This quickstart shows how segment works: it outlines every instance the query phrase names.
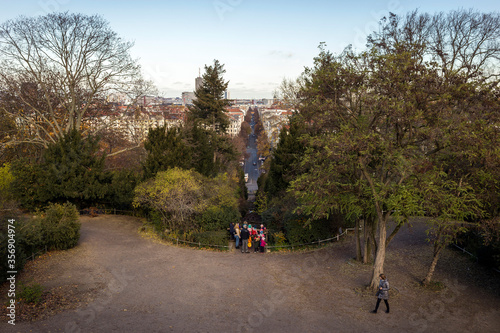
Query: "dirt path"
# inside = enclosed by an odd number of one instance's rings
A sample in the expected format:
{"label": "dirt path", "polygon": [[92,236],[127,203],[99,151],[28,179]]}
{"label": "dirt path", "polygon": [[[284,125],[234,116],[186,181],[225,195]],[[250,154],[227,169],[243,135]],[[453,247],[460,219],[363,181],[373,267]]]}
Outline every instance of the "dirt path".
{"label": "dirt path", "polygon": [[41,320],[17,322],[15,327],[0,322],[0,332],[282,332],[498,332],[500,328],[500,277],[496,273],[483,269],[458,253],[447,250],[437,267],[436,279],[445,282],[448,288],[438,293],[422,289],[416,283],[424,276],[432,251],[425,242],[424,225],[416,222],[414,228],[401,230],[389,247],[386,270],[393,289],[390,313],[370,314],[376,300],[371,293],[363,293],[360,287],[370,279],[370,267],[358,264],[351,260],[354,250],[352,238],[315,252],[283,254],[251,254],[210,252],[165,245],[143,237],[137,231],[141,224],[136,218],[117,216],[100,216],[96,218],[82,217],[82,235],[78,246],[71,250],[46,255],[27,266],[21,278],[35,281],[54,291],[62,290],[61,295],[71,295],[72,302],[66,304],[61,301],[66,310]]}

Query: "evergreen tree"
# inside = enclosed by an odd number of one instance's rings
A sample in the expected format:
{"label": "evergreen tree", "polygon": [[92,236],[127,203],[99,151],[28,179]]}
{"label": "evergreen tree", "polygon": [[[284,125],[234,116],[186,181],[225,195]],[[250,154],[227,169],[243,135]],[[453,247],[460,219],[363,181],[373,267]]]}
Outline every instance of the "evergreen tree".
{"label": "evergreen tree", "polygon": [[218,60],[214,60],[213,66],[205,66],[205,72],[202,77],[203,81],[202,86],[195,91],[196,98],[193,102],[194,105],[189,109],[188,123],[190,144],[196,156],[195,169],[203,175],[213,177],[222,172],[227,171],[231,164],[237,157],[236,149],[228,137],[224,136],[228,127],[230,122],[226,112],[226,108],[229,104],[228,100],[224,98],[224,94],[227,89],[228,82],[224,81],[223,75],[225,72],[224,65],[220,64]]}
{"label": "evergreen tree", "polygon": [[226,170],[229,162],[235,160],[236,154],[233,147],[228,139],[220,136],[210,130],[202,128],[199,124],[189,123],[186,127],[166,129],[165,127],[161,127],[150,130],[144,146],[148,153],[146,160],[143,165],[144,175],[144,179],[148,179],[154,177],[158,171],[165,171],[171,168],[175,167],[187,170],[192,169],[205,176],[209,177],[213,177]]}
{"label": "evergreen tree", "polygon": [[288,130],[284,129],[280,132],[280,139],[271,161],[270,170],[265,182],[264,188],[270,199],[274,197],[282,195],[287,188],[291,180],[295,178],[297,166],[300,162],[300,157],[305,153],[305,145],[300,141],[300,137],[305,131],[305,125],[303,119],[300,115],[297,114],[290,118],[290,127]]}
{"label": "evergreen tree", "polygon": [[189,145],[193,150],[193,162],[191,167],[201,174],[208,177],[213,177],[218,173],[219,169],[214,158],[215,151],[217,150],[217,135],[211,131],[202,128],[196,124],[192,124],[187,134],[187,138]]}
{"label": "evergreen tree", "polygon": [[207,127],[219,134],[224,133],[229,125],[229,119],[225,112],[225,107],[229,105],[228,100],[224,98],[224,94],[227,89],[229,81],[225,82],[222,75],[225,73],[224,65],[221,65],[218,60],[214,60],[213,66],[205,66],[205,72],[202,77],[203,81],[202,86],[197,88],[193,105],[190,109],[189,116],[191,121],[200,122]]}
{"label": "evergreen tree", "polygon": [[12,184],[13,191],[27,208],[34,208],[45,205],[50,202],[59,203],[71,202],[80,207],[95,204],[107,195],[107,186],[110,180],[107,174],[103,171],[105,155],[98,156],[98,138],[94,137],[83,138],[77,130],[72,130],[58,141],[50,146],[44,151],[42,164],[28,164],[20,160],[13,164],[14,180]]}
{"label": "evergreen tree", "polygon": [[177,167],[185,169],[191,169],[193,159],[192,152],[192,148],[187,145],[184,137],[185,133],[184,129],[175,127],[170,129],[168,129],[164,126],[149,130],[144,146],[148,153],[146,160],[143,165],[144,173],[144,179],[148,179],[154,177],[157,172],[166,170],[170,168]]}
{"label": "evergreen tree", "polygon": [[99,147],[97,137],[90,137],[83,139],[80,132],[75,129],[70,132],[55,144],[49,146],[44,155],[44,160],[43,164],[47,173],[45,192],[47,202],[56,202],[63,203],[69,200],[78,205],[92,205],[100,199],[104,198],[107,192],[106,184],[108,180],[104,172],[105,155],[98,156],[97,154]]}

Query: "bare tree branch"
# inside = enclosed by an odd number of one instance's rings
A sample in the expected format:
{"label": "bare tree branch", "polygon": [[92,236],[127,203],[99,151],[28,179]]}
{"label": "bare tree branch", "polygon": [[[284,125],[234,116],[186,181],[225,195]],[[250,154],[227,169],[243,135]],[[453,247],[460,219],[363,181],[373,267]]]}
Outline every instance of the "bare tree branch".
{"label": "bare tree branch", "polygon": [[88,113],[105,106],[106,96],[115,93],[126,94],[134,102],[138,97],[154,90],[152,83],[143,80],[136,60],[131,58],[130,53],[133,43],[123,41],[102,17],[79,14],[65,13],[55,13],[33,18],[22,17],[0,24],[0,109],[18,125],[18,132],[15,138],[11,138],[10,143],[31,142],[45,145],[56,140],[75,128],[85,135],[91,134],[88,122],[92,115]]}

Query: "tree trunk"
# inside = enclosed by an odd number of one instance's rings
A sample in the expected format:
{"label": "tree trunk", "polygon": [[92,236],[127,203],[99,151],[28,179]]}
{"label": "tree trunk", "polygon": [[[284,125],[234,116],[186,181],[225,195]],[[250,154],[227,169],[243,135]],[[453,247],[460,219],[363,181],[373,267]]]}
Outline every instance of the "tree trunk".
{"label": "tree trunk", "polygon": [[434,246],[433,260],[432,261],[427,274],[425,278],[422,282],[423,285],[427,285],[429,284],[431,280],[436,266],[442,249],[443,249],[443,246],[439,246],[439,245],[435,243]]}
{"label": "tree trunk", "polygon": [[394,230],[392,232],[387,239],[386,243],[386,247],[388,246],[391,240],[395,237],[397,233],[403,225],[405,223],[401,222],[399,223],[398,223]]}
{"label": "tree trunk", "polygon": [[370,232],[370,236],[371,244],[373,248],[373,257],[375,257],[378,247],[377,241],[376,237],[378,224],[376,221],[372,221],[370,227],[371,227],[369,231]]}
{"label": "tree trunk", "polygon": [[367,220],[364,220],[363,225],[364,240],[363,255],[363,263],[366,264],[370,261],[370,254],[371,250],[370,245],[371,243],[370,234],[368,231],[368,229]]}
{"label": "tree trunk", "polygon": [[357,261],[361,261],[362,260],[361,247],[360,239],[359,226],[359,221],[356,221],[355,228],[356,247],[356,259]]}
{"label": "tree trunk", "polygon": [[379,275],[383,273],[384,264],[385,260],[386,252],[386,246],[387,220],[384,216],[379,222],[379,240],[375,259],[373,267],[372,277],[370,286],[373,290],[377,288],[379,284]]}
{"label": "tree trunk", "polygon": [[377,250],[374,262],[371,282],[370,287],[375,290],[378,286],[379,282],[378,276],[383,272],[383,268],[385,260],[386,248],[387,230],[387,220],[389,215],[384,215],[383,209],[379,197],[379,193],[378,193],[374,182],[364,163],[363,159],[360,155],[359,159],[359,163],[364,177],[367,181],[369,185],[371,190],[376,211],[377,215],[377,220],[375,220],[374,227],[376,229],[378,224],[379,235],[378,233],[379,239],[378,245],[375,241]]}
{"label": "tree trunk", "polygon": [[134,149],[140,148],[141,145],[140,144],[135,146],[126,148],[112,153],[111,152],[112,147],[110,145],[110,153],[106,156],[109,157],[114,156]]}

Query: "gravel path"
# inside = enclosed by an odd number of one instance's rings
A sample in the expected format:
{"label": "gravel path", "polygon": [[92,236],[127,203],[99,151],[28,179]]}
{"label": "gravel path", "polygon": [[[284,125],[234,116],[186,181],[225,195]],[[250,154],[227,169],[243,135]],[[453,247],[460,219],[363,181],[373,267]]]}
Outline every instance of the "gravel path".
{"label": "gravel path", "polygon": [[456,252],[447,250],[437,268],[436,279],[445,282],[448,288],[439,293],[422,289],[416,282],[424,277],[432,249],[425,242],[424,224],[416,223],[412,229],[404,228],[389,247],[386,269],[393,291],[390,302],[391,313],[370,314],[376,299],[359,287],[368,282],[370,275],[370,267],[361,265],[351,260],[354,250],[353,240],[349,239],[317,251],[305,253],[271,254],[242,254],[238,252],[212,252],[166,245],[144,237],[138,232],[141,222],[136,218],[120,216],[100,216],[95,218],[82,217],[81,239],[78,246],[71,250],[47,255],[27,266],[21,278],[31,279],[44,285],[47,290],[71,290],[75,301],[63,311],[41,320],[17,322],[15,326],[0,323],[0,332],[386,332],[498,332],[500,328],[500,299],[499,276],[476,265]]}

